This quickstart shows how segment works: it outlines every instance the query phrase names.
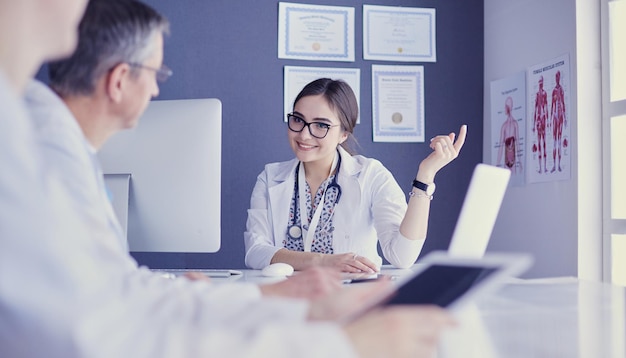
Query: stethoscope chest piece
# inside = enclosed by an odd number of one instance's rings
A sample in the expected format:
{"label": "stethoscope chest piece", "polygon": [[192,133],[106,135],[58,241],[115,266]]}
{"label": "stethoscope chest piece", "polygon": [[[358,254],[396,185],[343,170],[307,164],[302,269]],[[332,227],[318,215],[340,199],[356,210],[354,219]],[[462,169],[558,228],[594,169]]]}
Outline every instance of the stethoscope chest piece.
{"label": "stethoscope chest piece", "polygon": [[296,225],[292,225],[288,230],[288,235],[293,239],[298,239],[302,237],[302,231],[300,227]]}

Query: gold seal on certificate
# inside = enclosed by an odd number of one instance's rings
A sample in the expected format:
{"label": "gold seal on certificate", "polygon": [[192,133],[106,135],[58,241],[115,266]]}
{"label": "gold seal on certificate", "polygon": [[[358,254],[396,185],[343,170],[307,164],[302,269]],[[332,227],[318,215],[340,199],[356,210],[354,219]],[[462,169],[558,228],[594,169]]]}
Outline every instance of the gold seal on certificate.
{"label": "gold seal on certificate", "polygon": [[401,47],[400,46],[397,50],[398,53],[402,53],[403,52],[403,48]]}
{"label": "gold seal on certificate", "polygon": [[313,51],[317,51],[316,52],[320,50],[321,48],[321,47],[320,43],[316,42],[315,41],[312,45],[312,47]]}
{"label": "gold seal on certificate", "polygon": [[402,122],[403,118],[402,114],[398,112],[394,112],[391,119],[394,124],[399,124]]}

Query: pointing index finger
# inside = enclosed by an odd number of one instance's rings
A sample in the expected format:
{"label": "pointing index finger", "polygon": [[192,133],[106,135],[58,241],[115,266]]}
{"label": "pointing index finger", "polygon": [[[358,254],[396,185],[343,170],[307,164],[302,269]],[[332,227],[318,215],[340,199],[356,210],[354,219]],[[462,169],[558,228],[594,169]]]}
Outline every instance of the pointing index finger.
{"label": "pointing index finger", "polygon": [[454,147],[457,152],[458,153],[463,146],[466,138],[467,132],[467,125],[462,125],[460,129],[459,134],[455,143],[454,142]]}

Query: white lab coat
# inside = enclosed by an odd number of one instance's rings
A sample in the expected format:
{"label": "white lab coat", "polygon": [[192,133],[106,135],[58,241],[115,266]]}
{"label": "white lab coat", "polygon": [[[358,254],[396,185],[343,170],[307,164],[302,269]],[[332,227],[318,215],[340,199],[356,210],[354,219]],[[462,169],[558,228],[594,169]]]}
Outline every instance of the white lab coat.
{"label": "white lab coat", "polygon": [[92,235],[90,226],[76,210],[57,174],[41,156],[44,147],[39,143],[25,109],[0,70],[0,357],[60,357],[67,358],[90,357],[248,357],[312,357],[335,356],[351,357],[355,354],[342,330],[335,323],[306,323],[307,302],[295,300],[261,299],[258,287],[252,284],[213,284],[183,280],[166,280],[147,270],[137,268],[134,262],[116,241],[113,233],[108,238]]}
{"label": "white lab coat", "polygon": [[71,112],[58,96],[46,85],[38,81],[31,81],[26,90],[25,97],[30,115],[40,138],[40,143],[44,148],[42,154],[46,163],[61,173],[60,178],[72,197],[72,202],[76,205],[76,209],[90,225],[92,236],[105,236],[110,237],[114,234],[114,238],[124,250],[128,252],[128,245],[125,234],[118,220],[108,196],[104,182],[102,169],[95,149],[88,141],[78,123]]}
{"label": "white lab coat", "polygon": [[[358,155],[352,156],[339,146],[339,151],[342,160],[337,180],[342,190],[342,196],[335,209],[333,220],[333,245],[334,253],[354,252],[369,259],[378,265],[382,265],[382,259],[378,254],[376,242],[380,242],[383,254],[388,261],[396,267],[403,268],[411,266],[417,258],[425,240],[409,240],[400,234],[399,228],[407,209],[406,197],[392,175],[379,161]],[[294,193],[295,171],[298,161],[294,159],[290,161],[268,164],[258,177],[252,195],[244,236],[246,253],[245,262],[248,267],[259,269],[268,265],[276,252],[283,247],[283,241],[286,236],[290,207]]]}

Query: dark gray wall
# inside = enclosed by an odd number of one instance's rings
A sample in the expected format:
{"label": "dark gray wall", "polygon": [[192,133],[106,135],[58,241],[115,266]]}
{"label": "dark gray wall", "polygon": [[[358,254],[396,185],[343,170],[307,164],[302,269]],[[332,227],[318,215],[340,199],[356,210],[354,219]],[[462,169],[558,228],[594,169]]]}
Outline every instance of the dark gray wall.
{"label": "dark gray wall", "polygon": [[[417,64],[362,60],[362,2],[347,0],[323,1],[291,1],[313,4],[355,7],[355,63],[289,60],[277,59],[278,1],[258,0],[151,0],[146,1],[171,20],[171,36],[166,40],[164,61],[174,72],[174,76],[161,87],[160,99],[217,98],[223,102],[222,220],[222,248],[216,254],[132,253],[140,263],[153,267],[224,268],[244,268],[243,235],[250,195],[256,178],[266,163],[291,159],[292,153],[286,139],[286,127],[283,121],[283,65],[361,68],[361,124],[356,127],[355,134],[361,146],[359,153],[380,160],[394,175],[403,189],[409,191],[419,163],[430,151],[427,143],[373,143],[372,138],[371,109],[371,64],[400,65]],[[455,131],[464,123],[469,124],[469,136],[461,156],[442,171],[436,179],[437,191],[432,205],[429,234],[423,253],[447,247],[474,165],[482,160],[483,78],[483,0],[416,1],[406,0],[381,0],[367,4],[436,8],[437,63],[417,63],[424,66],[425,92],[426,138],[439,134]]]}

